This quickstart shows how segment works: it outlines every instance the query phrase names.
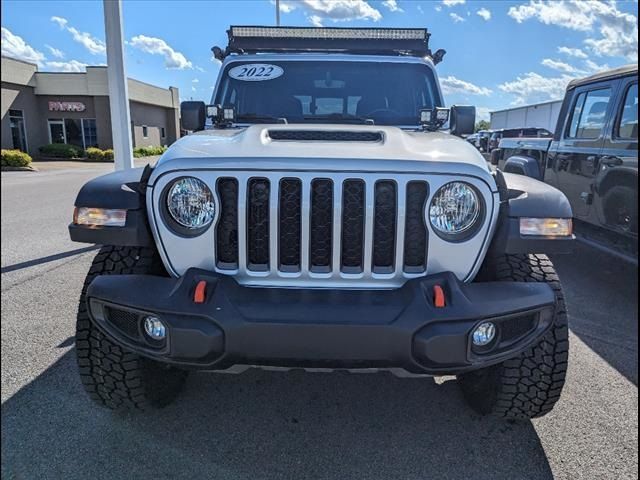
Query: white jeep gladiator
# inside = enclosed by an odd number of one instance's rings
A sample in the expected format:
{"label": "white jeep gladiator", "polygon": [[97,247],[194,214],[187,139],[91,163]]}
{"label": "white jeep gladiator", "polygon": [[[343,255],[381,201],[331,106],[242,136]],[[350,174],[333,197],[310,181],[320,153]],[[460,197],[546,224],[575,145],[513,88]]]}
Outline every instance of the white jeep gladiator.
{"label": "white jeep gladiator", "polygon": [[72,240],[103,245],[87,275],[78,310],[76,345],[80,379],[92,399],[112,409],[167,405],[181,391],[189,369],[238,372],[250,367],[303,368],[309,370],[389,370],[399,375],[456,375],[468,403],[479,413],[524,419],[549,413],[560,396],[567,368],[568,346],[567,315],[560,283],[546,253],[568,253],[572,244],[571,207],[562,192],[533,178],[492,171],[480,153],[460,137],[474,131],[475,108],[464,106],[445,107],[435,68],[445,51],[430,52],[427,29],[230,27],[228,47],[212,49],[222,64],[211,103],[183,102],[182,128],[193,132],[173,144],[153,167],[118,171],[89,181],[78,194],[70,233]]}

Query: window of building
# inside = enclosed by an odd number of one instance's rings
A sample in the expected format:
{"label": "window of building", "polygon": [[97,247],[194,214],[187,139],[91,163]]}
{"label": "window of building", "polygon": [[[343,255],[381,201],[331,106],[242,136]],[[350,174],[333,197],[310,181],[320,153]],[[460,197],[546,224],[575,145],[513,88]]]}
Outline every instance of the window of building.
{"label": "window of building", "polygon": [[84,144],[84,148],[94,147],[98,146],[97,138],[96,121],[95,119],[82,119],[82,128]]}
{"label": "window of building", "polygon": [[50,143],[66,143],[65,127],[63,119],[48,119],[49,135],[49,139]]}
{"label": "window of building", "polygon": [[23,111],[10,109],[9,112],[9,118],[11,134],[12,138],[13,148],[25,152],[27,151],[26,132]]}
{"label": "window of building", "polygon": [[580,93],[574,106],[568,133],[568,138],[589,139],[594,139],[599,137],[604,126],[606,118],[606,114],[611,96],[611,88],[604,88]]}
{"label": "window of building", "polygon": [[146,126],[142,126],[142,132],[143,138],[148,138],[148,127]]}
{"label": "window of building", "polygon": [[161,132],[161,138],[163,138],[163,140],[166,136],[165,128],[163,127],[162,126],[160,130]]}
{"label": "window of building", "polygon": [[638,139],[638,84],[636,83],[630,86],[627,90],[622,111],[621,116],[616,126],[616,137],[628,139]]}
{"label": "window of building", "polygon": [[74,145],[84,149],[97,146],[97,140],[96,119],[76,119],[66,118],[64,119],[48,119],[49,137],[50,143],[64,143]]}
{"label": "window of building", "polygon": [[84,148],[82,130],[82,124],[81,119],[64,118],[64,123],[66,139],[65,143]]}

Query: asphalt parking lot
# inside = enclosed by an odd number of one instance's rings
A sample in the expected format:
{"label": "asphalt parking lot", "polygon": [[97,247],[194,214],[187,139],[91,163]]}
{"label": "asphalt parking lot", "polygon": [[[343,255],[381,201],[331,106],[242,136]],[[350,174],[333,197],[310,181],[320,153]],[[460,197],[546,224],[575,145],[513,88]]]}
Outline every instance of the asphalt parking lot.
{"label": "asphalt parking lot", "polygon": [[85,180],[109,170],[108,164],[43,169],[39,172],[2,172],[2,356],[2,477],[7,479],[56,478],[190,478],[271,479],[275,478],[398,479],[628,479],[638,478],[638,361],[637,268],[579,245],[574,254],[554,258],[567,294],[571,332],[570,368],[564,394],[556,409],[549,416],[526,423],[510,423],[478,416],[466,407],[454,379],[399,379],[387,374],[359,374],[281,373],[252,370],[241,375],[193,374],[178,402],[164,409],[142,414],[116,414],[96,408],[84,395],[77,377],[73,344],[75,313],[82,283],[95,251],[69,241],[67,233],[75,194]]}

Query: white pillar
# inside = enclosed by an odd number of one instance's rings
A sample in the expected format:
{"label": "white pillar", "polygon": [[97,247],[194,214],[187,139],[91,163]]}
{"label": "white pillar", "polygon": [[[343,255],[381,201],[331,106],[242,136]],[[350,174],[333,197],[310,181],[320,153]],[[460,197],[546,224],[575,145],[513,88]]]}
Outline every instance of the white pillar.
{"label": "white pillar", "polygon": [[127,80],[124,62],[124,52],[123,33],[121,15],[122,9],[121,0],[103,0],[107,56],[107,71],[109,98],[115,167],[116,170],[134,168],[132,149],[131,126]]}

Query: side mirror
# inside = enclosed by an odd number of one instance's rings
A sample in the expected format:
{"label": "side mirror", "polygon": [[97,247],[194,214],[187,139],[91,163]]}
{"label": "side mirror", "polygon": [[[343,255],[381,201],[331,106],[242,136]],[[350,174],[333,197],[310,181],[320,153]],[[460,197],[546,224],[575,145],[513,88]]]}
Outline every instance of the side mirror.
{"label": "side mirror", "polygon": [[206,110],[205,103],[201,101],[185,101],[180,104],[181,118],[181,125],[184,130],[195,131],[204,130],[206,119]]}
{"label": "side mirror", "polygon": [[475,123],[476,111],[474,106],[461,106],[453,105],[450,110],[450,132],[455,135],[458,136],[468,135],[474,133],[475,127]]}
{"label": "side mirror", "polygon": [[495,148],[497,149],[492,150],[490,156],[490,163],[493,165],[497,166],[499,163],[500,158],[501,154],[501,150],[499,148]]}

